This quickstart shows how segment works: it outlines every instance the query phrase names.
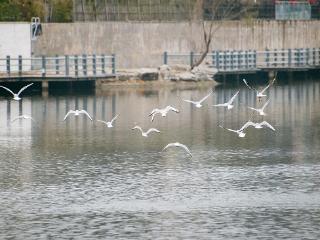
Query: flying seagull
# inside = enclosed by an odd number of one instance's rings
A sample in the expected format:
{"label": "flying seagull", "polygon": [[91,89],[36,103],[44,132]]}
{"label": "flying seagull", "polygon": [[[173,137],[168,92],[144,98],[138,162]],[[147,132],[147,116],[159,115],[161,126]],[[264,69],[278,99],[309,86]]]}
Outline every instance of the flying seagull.
{"label": "flying seagull", "polygon": [[227,107],[228,110],[232,109],[234,106],[233,107],[232,103],[236,97],[238,95],[239,91],[237,91],[230,100],[226,103],[213,105],[213,106],[220,107]]}
{"label": "flying seagull", "polygon": [[21,98],[19,96],[22,92],[23,91],[30,86],[34,84],[32,83],[27,85],[23,87],[22,87],[18,93],[14,93],[13,91],[6,87],[2,86],[0,86],[2,88],[8,91],[13,95],[13,99],[17,101],[21,100]]}
{"label": "flying seagull", "polygon": [[248,107],[248,108],[258,112],[259,114],[260,115],[265,116],[266,114],[264,111],[265,107],[267,106],[270,101],[270,98],[263,106],[262,108],[257,109],[252,107]]}
{"label": "flying seagull", "polygon": [[109,122],[101,120],[96,120],[99,122],[106,124],[108,128],[112,128],[113,127],[112,123],[113,125],[113,121],[115,121],[119,115],[120,114],[117,115],[110,121]]}
{"label": "flying seagull", "polygon": [[187,100],[183,100],[183,101],[191,103],[195,105],[195,107],[200,108],[202,107],[201,103],[207,99],[213,92],[212,90],[211,92],[200,100],[198,101]]}
{"label": "flying seagull", "polygon": [[151,128],[145,132],[144,132],[140,126],[136,126],[131,129],[133,130],[137,129],[140,130],[143,137],[148,137],[148,134],[152,132],[155,132],[160,133],[160,131],[154,128]]}
{"label": "flying seagull", "polygon": [[271,82],[270,84],[265,87],[265,88],[260,91],[259,91],[253,87],[249,85],[245,79],[243,79],[243,81],[248,88],[252,90],[256,91],[257,95],[257,96],[259,99],[263,97],[264,97],[268,96],[263,93],[273,84],[276,79],[276,76]]}
{"label": "flying seagull", "polygon": [[179,147],[183,148],[192,158],[192,155],[190,151],[187,146],[178,142],[174,142],[176,143],[170,143],[165,146],[162,151],[163,151],[170,147]]}
{"label": "flying seagull", "polygon": [[160,109],[157,108],[152,110],[150,114],[148,115],[153,117],[151,117],[151,121],[153,121],[155,116],[160,113],[162,117],[166,117],[167,114],[170,110],[175,112],[178,113],[179,113],[179,110],[169,105],[164,108]]}
{"label": "flying seagull", "polygon": [[78,116],[81,114],[85,114],[92,122],[93,119],[92,118],[87,111],[83,110],[70,110],[65,116],[63,120],[64,121],[65,121],[67,117],[71,114],[75,114],[73,115]]}
{"label": "flying seagull", "polygon": [[270,124],[266,121],[264,121],[260,123],[254,123],[254,127],[257,129],[260,129],[264,127],[262,126],[265,126],[269,128],[274,131],[275,131],[275,128]]}
{"label": "flying seagull", "polygon": [[16,117],[12,120],[10,121],[13,122],[19,119],[29,119],[35,122],[35,121],[31,116],[27,115],[21,115]]}
{"label": "flying seagull", "polygon": [[255,126],[255,123],[251,122],[253,121],[249,121],[247,122],[238,130],[237,130],[226,128],[220,125],[218,126],[229,131],[237,133],[240,138],[244,138],[246,134],[247,133],[242,132],[248,127],[251,126]]}

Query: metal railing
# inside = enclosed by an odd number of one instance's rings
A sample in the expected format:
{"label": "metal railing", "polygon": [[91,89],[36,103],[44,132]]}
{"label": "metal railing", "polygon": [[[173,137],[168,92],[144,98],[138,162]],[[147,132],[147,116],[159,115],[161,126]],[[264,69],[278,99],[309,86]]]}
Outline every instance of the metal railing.
{"label": "metal railing", "polygon": [[29,76],[40,77],[72,77],[76,78],[95,77],[101,77],[109,75],[114,75],[116,72],[115,55],[84,55],[62,56],[57,55],[52,57],[45,56],[26,58],[21,57],[23,56],[18,56],[18,58],[13,58],[10,56],[6,56],[6,58],[0,58],[0,77],[25,77]]}
{"label": "metal railing", "polygon": [[[320,68],[320,48],[301,48],[297,49],[278,49],[259,51],[252,50],[242,51],[231,50],[221,51],[217,50],[213,51],[207,55],[203,62],[207,65],[216,69],[220,72],[231,72],[252,71],[256,71],[266,69],[285,69],[304,68],[308,69],[313,68]],[[191,52],[188,54],[177,54],[164,52],[163,59],[164,64],[185,64],[192,65],[200,58],[201,54]]]}

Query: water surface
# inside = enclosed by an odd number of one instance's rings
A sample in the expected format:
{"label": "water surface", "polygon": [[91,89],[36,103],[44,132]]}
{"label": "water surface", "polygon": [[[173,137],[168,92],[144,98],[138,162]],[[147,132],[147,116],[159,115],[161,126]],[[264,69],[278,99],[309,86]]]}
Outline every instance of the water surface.
{"label": "water surface", "polygon": [[[200,88],[180,89],[162,88],[158,90],[136,88],[108,90],[102,94],[60,95],[43,98],[39,96],[25,96],[20,103],[5,97],[0,97],[0,215],[0,239],[7,239],[258,239],[320,239],[320,129],[320,81],[296,81],[289,84],[280,81],[266,92],[271,100],[266,110],[267,116],[263,118],[254,114],[247,106],[260,107],[266,100],[258,102],[253,92],[243,86],[218,86],[200,110],[180,99],[200,99],[209,92],[211,88]],[[246,137],[242,138],[217,126],[222,125],[229,128],[238,129],[249,119],[256,121],[266,120],[276,128],[276,132],[266,129],[248,129]],[[64,116],[69,109],[85,109],[96,119],[110,120],[115,114],[120,114],[112,129],[83,117],[70,117],[63,123]],[[152,124],[147,115],[154,107],[165,107],[169,103],[182,111],[178,114],[172,112],[165,118],[158,116]],[[235,101],[235,108],[229,111],[210,106],[227,100],[240,88],[239,96]],[[193,153],[192,159],[180,149],[170,149],[160,152],[167,143],[176,141],[186,144]],[[131,129],[137,123],[144,128],[155,127],[162,132],[145,138]],[[11,122],[14,117],[22,113],[32,115],[36,122],[27,120]]]}

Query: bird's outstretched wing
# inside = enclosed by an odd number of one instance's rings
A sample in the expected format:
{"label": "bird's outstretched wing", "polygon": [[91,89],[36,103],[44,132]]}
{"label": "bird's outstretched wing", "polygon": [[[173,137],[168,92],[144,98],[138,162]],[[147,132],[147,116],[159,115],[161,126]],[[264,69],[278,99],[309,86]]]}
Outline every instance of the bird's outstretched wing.
{"label": "bird's outstretched wing", "polygon": [[175,143],[170,143],[166,145],[162,150],[163,151],[170,147],[175,146]]}
{"label": "bird's outstretched wing", "polygon": [[229,131],[236,132],[237,134],[238,130],[235,130],[224,127],[220,125],[219,126],[219,127]]}
{"label": "bird's outstretched wing", "polygon": [[261,109],[261,110],[265,110],[263,109],[269,104],[270,100],[270,98],[263,106]]}
{"label": "bird's outstretched wing", "polygon": [[107,124],[107,122],[102,120],[97,120],[95,121],[100,122],[106,124]]}
{"label": "bird's outstretched wing", "polygon": [[112,125],[113,121],[114,121],[118,118],[119,114],[118,114],[113,118],[112,119],[110,122]]}
{"label": "bird's outstretched wing", "polygon": [[69,110],[65,116],[63,120],[64,121],[65,121],[67,117],[71,114],[75,112],[76,111],[70,110]]}
{"label": "bird's outstretched wing", "polygon": [[274,132],[275,130],[275,128],[270,124],[266,121],[264,121],[260,123],[260,126],[265,126],[273,130]]}
{"label": "bird's outstretched wing", "polygon": [[243,79],[243,81],[248,88],[252,90],[254,90],[258,92],[255,88],[249,85],[245,79]]}
{"label": "bird's outstretched wing", "polygon": [[199,103],[201,103],[207,99],[213,92],[212,89],[209,94],[208,94],[199,101]]}
{"label": "bird's outstretched wing", "polygon": [[224,104],[217,104],[211,106],[220,107],[225,107],[229,104],[226,103],[222,103]]}
{"label": "bird's outstretched wing", "polygon": [[186,145],[179,143],[177,143],[176,146],[179,147],[183,148],[192,158],[192,156],[191,152]]}
{"label": "bird's outstretched wing", "polygon": [[19,116],[15,117],[12,121],[11,119],[11,122],[15,122],[17,120],[23,118],[23,116]]}
{"label": "bird's outstretched wing", "polygon": [[30,86],[34,84],[32,83],[29,84],[21,88],[19,92],[16,94],[19,95],[23,92],[21,91],[23,91]]}
{"label": "bird's outstretched wing", "polygon": [[260,92],[261,94],[265,92],[270,86],[274,84],[275,80],[276,80],[277,74],[276,75],[274,78],[271,82],[272,83],[270,83]]}
{"label": "bird's outstretched wing", "polygon": [[177,113],[179,113],[179,110],[169,105],[169,107],[168,105],[165,109],[168,111],[172,110],[173,111]]}
{"label": "bird's outstretched wing", "polygon": [[239,93],[239,89],[232,97],[228,102],[229,104],[233,104],[232,103]]}
{"label": "bird's outstretched wing", "polygon": [[13,91],[6,87],[2,86],[0,86],[2,88],[8,91],[13,95],[14,95]]}
{"label": "bird's outstretched wing", "polygon": [[157,113],[158,111],[159,113],[159,109],[155,108],[157,109],[153,109],[148,116],[150,116]]}
{"label": "bird's outstretched wing", "polygon": [[245,123],[239,130],[239,131],[243,131],[244,130],[250,126],[256,126],[256,124],[251,121],[249,121]]}
{"label": "bird's outstretched wing", "polygon": [[197,104],[197,102],[190,100],[184,100],[183,98],[183,101],[188,102],[193,104]]}
{"label": "bird's outstretched wing", "polygon": [[90,115],[87,111],[83,110],[80,110],[79,113],[83,113],[84,114],[92,121],[93,121],[92,117]]}
{"label": "bird's outstretched wing", "polygon": [[160,131],[158,129],[154,128],[150,128],[146,133],[147,135],[152,132],[155,132],[160,133]]}
{"label": "bird's outstretched wing", "polygon": [[259,112],[259,109],[254,108],[252,107],[248,107],[249,109]]}
{"label": "bird's outstretched wing", "polygon": [[143,132],[143,131],[141,127],[139,126],[135,126],[131,129],[133,130],[137,129],[141,131],[142,134]]}

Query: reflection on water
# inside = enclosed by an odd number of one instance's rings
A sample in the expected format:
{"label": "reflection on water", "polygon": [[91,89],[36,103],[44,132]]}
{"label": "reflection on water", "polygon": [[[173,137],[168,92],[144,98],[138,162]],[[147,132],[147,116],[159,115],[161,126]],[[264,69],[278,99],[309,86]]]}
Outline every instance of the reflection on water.
{"label": "reflection on water", "polygon": [[[110,90],[99,96],[92,95],[56,96],[41,98],[36,96],[23,98],[19,103],[6,98],[0,98],[0,139],[1,143],[0,170],[0,238],[55,239],[85,238],[94,239],[226,239],[271,239],[319,239],[320,235],[320,159],[320,120],[320,81],[306,81],[287,84],[278,83],[266,92],[271,101],[266,110],[267,115],[264,119],[271,123],[277,131],[249,129],[244,140],[234,134],[218,127],[219,123],[229,128],[238,129],[248,120],[261,121],[261,117],[254,114],[247,106],[258,107],[262,105],[255,97],[254,93],[242,85],[234,108],[230,111],[212,107],[213,104],[226,102],[240,87],[219,86],[200,110],[180,99],[200,99],[211,89],[173,89],[163,88],[159,90],[132,89]],[[110,120],[115,114],[120,114],[112,129],[83,117],[76,118],[72,116],[63,122],[64,115],[71,109],[85,109],[96,119]],[[170,104],[182,111],[178,114],[171,112],[165,119],[158,115],[152,124],[147,114],[154,108],[166,106]],[[189,158],[182,150],[174,149],[161,153],[161,149],[168,143],[176,141],[186,144],[192,150],[193,158]],[[137,123],[144,128],[155,127],[162,133],[145,138],[130,129]],[[18,114],[31,114],[36,122],[27,120],[11,122]]]}

